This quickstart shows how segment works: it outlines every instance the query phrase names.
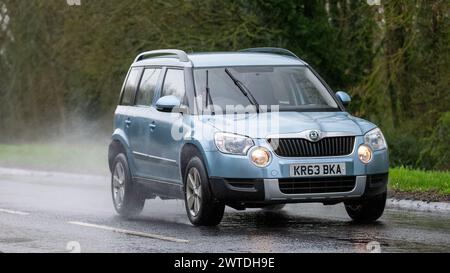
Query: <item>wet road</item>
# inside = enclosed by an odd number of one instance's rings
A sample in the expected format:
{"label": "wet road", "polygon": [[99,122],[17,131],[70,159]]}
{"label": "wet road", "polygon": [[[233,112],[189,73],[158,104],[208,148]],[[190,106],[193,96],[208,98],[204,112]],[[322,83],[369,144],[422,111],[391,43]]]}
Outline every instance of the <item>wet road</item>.
{"label": "wet road", "polygon": [[[222,224],[214,228],[198,228],[191,226],[185,214],[183,202],[176,201],[149,200],[141,217],[131,220],[123,220],[115,215],[111,202],[108,178],[99,176],[82,176],[59,174],[32,173],[0,169],[0,252],[67,252],[67,248],[83,252],[368,252],[368,243],[374,241],[379,242],[382,252],[450,252],[450,215],[388,210],[379,223],[368,225],[355,225],[350,222],[342,205],[327,207],[317,204],[288,205],[282,212],[275,213],[258,210],[239,212],[228,208]],[[370,243],[376,249],[378,244]]]}

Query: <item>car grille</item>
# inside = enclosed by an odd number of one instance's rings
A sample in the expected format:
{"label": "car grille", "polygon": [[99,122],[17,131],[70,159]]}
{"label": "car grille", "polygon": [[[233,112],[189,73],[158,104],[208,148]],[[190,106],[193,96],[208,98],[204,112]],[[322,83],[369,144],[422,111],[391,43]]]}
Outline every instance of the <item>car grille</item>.
{"label": "car grille", "polygon": [[292,138],[270,139],[268,140],[277,155],[284,157],[314,157],[337,156],[342,156],[349,155],[353,152],[353,148],[355,143],[355,136],[347,136],[345,137],[331,137],[325,138],[317,142],[312,142],[308,140],[300,138]]}
{"label": "car grille", "polygon": [[299,178],[279,179],[279,186],[282,193],[287,194],[309,194],[332,193],[340,193],[351,192],[356,186],[356,177],[352,176],[353,177],[333,177],[311,178]]}

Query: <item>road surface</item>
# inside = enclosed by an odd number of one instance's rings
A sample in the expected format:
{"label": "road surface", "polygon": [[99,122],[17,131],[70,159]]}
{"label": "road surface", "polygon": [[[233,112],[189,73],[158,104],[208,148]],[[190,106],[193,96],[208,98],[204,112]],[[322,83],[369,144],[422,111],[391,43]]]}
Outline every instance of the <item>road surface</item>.
{"label": "road surface", "polygon": [[69,252],[146,252],[283,252],[366,252],[370,250],[386,252],[450,252],[450,215],[388,210],[379,223],[368,225],[357,225],[350,222],[342,205],[327,207],[317,204],[303,204],[289,205],[281,212],[276,213],[259,210],[250,210],[242,213],[228,208],[221,226],[210,228],[200,228],[191,226],[186,216],[183,201],[148,200],[142,216],[131,220],[124,220],[117,216],[113,210],[109,186],[109,178],[100,176],[84,176],[54,173],[39,173],[4,169],[0,169],[0,252]]}

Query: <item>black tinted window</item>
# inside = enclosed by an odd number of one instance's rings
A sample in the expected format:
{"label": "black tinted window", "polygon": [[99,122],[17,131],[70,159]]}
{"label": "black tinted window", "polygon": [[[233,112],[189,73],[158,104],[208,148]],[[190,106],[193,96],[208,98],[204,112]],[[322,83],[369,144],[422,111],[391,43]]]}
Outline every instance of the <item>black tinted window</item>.
{"label": "black tinted window", "polygon": [[142,78],[136,99],[136,105],[141,105],[148,106],[152,103],[155,93],[160,72],[160,69],[145,69]]}
{"label": "black tinted window", "polygon": [[134,103],[134,99],[138,84],[140,76],[141,69],[139,68],[133,68],[130,72],[125,86],[124,93],[122,99],[122,105],[133,105]]}
{"label": "black tinted window", "polygon": [[169,69],[166,74],[162,96],[167,96],[172,95],[180,99],[180,101],[183,101],[185,93],[184,76],[184,70]]}

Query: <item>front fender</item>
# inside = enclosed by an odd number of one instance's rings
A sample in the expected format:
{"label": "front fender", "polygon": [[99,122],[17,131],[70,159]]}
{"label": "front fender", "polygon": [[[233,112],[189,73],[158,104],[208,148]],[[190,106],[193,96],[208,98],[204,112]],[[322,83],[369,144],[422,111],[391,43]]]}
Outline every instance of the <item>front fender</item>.
{"label": "front fender", "polygon": [[[208,173],[210,173],[210,166],[207,159],[207,155],[205,151],[204,147],[200,141],[196,139],[192,139],[185,141],[182,146],[180,151],[179,158],[178,162],[180,166],[180,172],[183,167],[182,164],[182,157],[183,151],[186,145],[191,145],[195,147],[199,151],[201,155]],[[183,177],[182,175],[181,173],[181,177]]]}

